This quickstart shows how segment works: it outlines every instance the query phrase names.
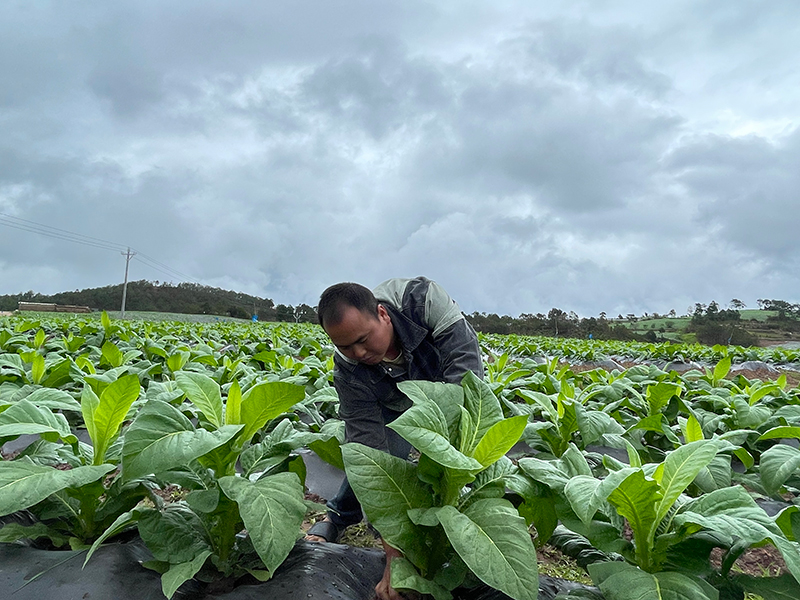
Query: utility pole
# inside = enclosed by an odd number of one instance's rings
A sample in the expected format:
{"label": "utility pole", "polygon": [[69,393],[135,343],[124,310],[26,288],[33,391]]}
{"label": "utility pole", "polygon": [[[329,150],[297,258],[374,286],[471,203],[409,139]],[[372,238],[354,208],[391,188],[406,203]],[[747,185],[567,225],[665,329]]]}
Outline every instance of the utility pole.
{"label": "utility pole", "polygon": [[125,318],[126,297],[127,293],[128,274],[130,258],[137,253],[133,252],[128,247],[127,252],[121,252],[121,256],[122,255],[126,257],[126,263],[124,279],[122,300],[121,311],[121,319]]}

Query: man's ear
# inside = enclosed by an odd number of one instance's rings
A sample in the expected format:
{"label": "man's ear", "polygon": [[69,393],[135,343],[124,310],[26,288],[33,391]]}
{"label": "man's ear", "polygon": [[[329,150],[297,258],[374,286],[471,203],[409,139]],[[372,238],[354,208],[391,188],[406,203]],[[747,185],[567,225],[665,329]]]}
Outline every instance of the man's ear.
{"label": "man's ear", "polygon": [[389,316],[388,312],[384,305],[379,303],[377,306],[378,319],[383,322],[390,322],[391,320]]}

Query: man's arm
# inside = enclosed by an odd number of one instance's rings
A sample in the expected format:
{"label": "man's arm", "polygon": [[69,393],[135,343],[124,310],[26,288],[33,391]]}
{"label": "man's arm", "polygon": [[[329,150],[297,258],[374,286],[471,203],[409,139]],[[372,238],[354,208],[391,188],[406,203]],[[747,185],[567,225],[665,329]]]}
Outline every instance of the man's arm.
{"label": "man's arm", "polygon": [[335,377],[334,386],[339,397],[339,417],[345,422],[345,438],[347,442],[356,442],[382,451],[389,452],[384,419],[376,398],[368,388],[350,383],[344,383]]}
{"label": "man's arm", "polygon": [[439,336],[434,338],[434,344],[439,351],[442,364],[444,380],[449,383],[461,383],[464,374],[468,371],[475,373],[482,380],[484,376],[484,369],[481,357],[481,350],[475,332],[464,317],[443,331]]}
{"label": "man's arm", "polygon": [[451,383],[460,383],[466,371],[473,371],[481,380],[485,374],[481,358],[481,352],[476,333],[463,315],[458,305],[441,286],[430,280],[425,300],[425,311],[426,325],[432,332],[434,344],[439,351],[445,381]]}

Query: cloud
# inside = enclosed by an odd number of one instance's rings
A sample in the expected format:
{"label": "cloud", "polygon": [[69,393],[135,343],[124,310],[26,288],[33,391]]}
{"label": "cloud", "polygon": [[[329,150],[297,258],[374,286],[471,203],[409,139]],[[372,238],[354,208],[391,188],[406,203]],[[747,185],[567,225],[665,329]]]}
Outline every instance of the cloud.
{"label": "cloud", "polygon": [[[762,8],[683,3],[668,7],[621,3],[542,5],[526,3],[324,3],[309,1],[288,4],[193,2],[3,8],[0,21],[0,212],[135,248],[132,277],[177,281],[182,277],[273,298],[277,302],[314,304],[324,286],[344,279],[375,285],[387,277],[425,274],[443,283],[465,310],[505,313],[544,312],[554,306],[583,314],[682,311],[691,303],[748,296],[796,298],[799,288],[797,257],[798,122],[794,48],[785,2]],[[125,262],[116,250],[104,250],[4,227],[0,239],[0,294],[32,289],[46,293],[119,282]]]}
{"label": "cloud", "polygon": [[800,129],[795,129],[789,134],[774,141],[755,135],[740,137],[713,135],[700,135],[688,140],[670,155],[668,163],[688,195],[698,198],[700,206],[695,218],[701,226],[718,229],[719,235],[779,269],[797,265],[797,258],[800,247],[797,232],[800,228],[800,212],[798,208],[797,191],[800,187],[800,174],[794,167],[800,160]]}

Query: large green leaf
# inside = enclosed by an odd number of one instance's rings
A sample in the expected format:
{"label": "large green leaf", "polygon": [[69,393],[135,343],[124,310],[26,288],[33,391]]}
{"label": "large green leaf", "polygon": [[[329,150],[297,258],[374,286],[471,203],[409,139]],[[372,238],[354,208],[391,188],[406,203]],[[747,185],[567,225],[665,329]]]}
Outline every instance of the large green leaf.
{"label": "large green leaf", "polygon": [[26,399],[15,403],[0,414],[0,439],[28,434],[38,434],[49,441],[55,441],[60,438],[69,444],[75,444],[77,440],[76,436],[71,432],[69,424],[63,415],[51,412],[48,408],[38,407]]}
{"label": "large green leaf", "polygon": [[219,384],[209,377],[203,374],[186,371],[181,371],[176,374],[175,381],[184,392],[190,401],[198,407],[209,422],[218,429],[222,424],[222,402]]}
{"label": "large green leaf", "polygon": [[787,445],[778,444],[765,451],[761,456],[759,468],[762,483],[766,491],[771,494],[775,495],[789,477],[795,473],[800,466],[800,450]]}
{"label": "large green leaf", "polygon": [[797,600],[800,596],[800,584],[789,573],[778,577],[752,577],[744,575],[738,575],[734,577],[734,581],[744,589],[747,593],[758,595],[769,600]]}
{"label": "large green leaf", "polygon": [[528,420],[527,416],[522,415],[499,421],[489,428],[474,450],[473,457],[485,467],[491,465],[507,453],[519,439],[523,432]]}
{"label": "large green leaf", "polygon": [[425,531],[413,524],[407,513],[411,509],[432,507],[433,499],[430,490],[418,479],[416,466],[404,460],[359,444],[349,443],[341,446],[348,480],[368,517],[389,544],[403,551],[408,559],[418,566],[427,564],[427,557],[430,551],[425,544]]}
{"label": "large green leaf", "polygon": [[341,450],[341,445],[337,437],[333,435],[327,439],[321,438],[308,443],[308,447],[321,459],[329,464],[338,468],[344,470],[344,467]]}
{"label": "large green leaf", "polygon": [[779,426],[770,429],[763,434],[758,439],[757,441],[773,439],[785,439],[789,438],[794,439],[800,439],[800,427],[796,426]]}
{"label": "large green leaf", "polygon": [[303,500],[303,488],[298,477],[293,473],[280,473],[252,482],[239,476],[228,476],[220,479],[219,484],[223,492],[238,504],[240,514],[253,544],[270,575],[284,560],[294,545],[306,510]]}
{"label": "large green leaf", "polygon": [[275,418],[305,398],[305,389],[301,386],[283,382],[265,382],[255,386],[247,391],[242,398],[240,409],[241,421],[245,426],[241,435],[242,440],[249,441],[257,431],[263,427],[268,421]]}
{"label": "large green leaf", "polygon": [[558,462],[562,465],[563,470],[571,476],[580,475],[592,475],[592,471],[584,454],[576,445],[570,442]]}
{"label": "large green leaf", "polygon": [[0,543],[13,543],[23,539],[34,540],[41,538],[48,538],[57,547],[65,546],[68,542],[68,538],[64,533],[53,529],[41,522],[37,522],[29,526],[24,526],[19,523],[14,522],[10,522],[0,527]]}
{"label": "large green leaf", "polygon": [[81,410],[80,405],[68,392],[60,389],[42,388],[36,390],[25,398],[27,400],[36,406],[48,408],[52,410],[65,410],[78,412]]}
{"label": "large green leaf", "polygon": [[629,476],[637,470],[631,468],[623,468],[618,471],[612,472],[603,480],[598,480],[591,476],[579,475],[570,479],[564,489],[564,493],[574,511],[584,524],[588,525],[596,513],[606,501],[609,495]]}
{"label": "large green leaf", "polygon": [[81,411],[94,448],[94,465],[102,464],[108,447],[116,436],[133,402],[138,398],[140,391],[139,381],[137,375],[128,375],[118,379],[104,389],[99,398],[89,385],[85,385],[83,391],[81,399]]}
{"label": "large green leaf", "polygon": [[413,590],[423,594],[430,595],[436,600],[449,600],[453,597],[449,591],[437,583],[428,579],[423,578],[417,571],[411,562],[402,557],[397,557],[392,560],[391,569],[391,586],[396,590]]}
{"label": "large green leaf", "polygon": [[594,444],[601,440],[604,435],[619,435],[624,433],[624,428],[608,414],[604,412],[595,410],[588,410],[579,404],[574,404],[577,425],[581,435],[581,439],[584,445]]}
{"label": "large green leaf", "polygon": [[524,498],[536,494],[536,486],[530,480],[522,476],[512,477],[518,472],[511,460],[504,456],[479,473],[470,486],[469,492],[461,496],[457,505],[461,511],[470,503],[480,498],[489,497],[504,497],[507,487]]}
{"label": "large green leaf", "polygon": [[707,466],[715,457],[719,449],[718,443],[713,440],[699,440],[685,445],[670,453],[655,471],[653,478],[659,483],[662,496],[656,509],[654,528],[660,523],[680,495],[692,482],[700,471]]}
{"label": "large green leaf", "polygon": [[230,425],[241,424],[241,404],[242,398],[241,389],[238,380],[234,380],[231,384],[228,390],[228,394],[225,405],[225,424]]}
{"label": "large green leaf", "polygon": [[700,471],[694,481],[694,483],[702,492],[707,493],[721,488],[730,487],[732,483],[732,478],[731,457],[724,455],[717,455],[708,466]]}
{"label": "large green leaf", "polygon": [[40,384],[47,388],[58,388],[67,385],[73,381],[72,370],[73,363],[71,359],[67,358],[50,366]]}
{"label": "large green leaf", "polygon": [[119,514],[112,524],[108,526],[104,532],[94,541],[86,555],[83,565],[84,567],[89,560],[96,551],[106,540],[123,531],[137,521],[141,511],[135,508],[135,509]]}
{"label": "large green leaf", "polygon": [[106,341],[101,348],[102,363],[103,362],[114,368],[122,365],[124,360],[122,352],[119,349],[112,341]]}
{"label": "large green leaf", "polygon": [[528,475],[536,481],[548,486],[549,488],[558,493],[562,493],[571,476],[563,468],[560,460],[553,461],[549,461],[533,458],[522,458],[518,463],[520,468]]}
{"label": "large green leaf", "polygon": [[207,558],[212,554],[212,550],[206,550],[197,555],[191,560],[184,563],[174,564],[162,575],[162,593],[170,600],[174,594],[181,585],[193,577],[203,566]]}
{"label": "large green leaf", "polygon": [[714,369],[713,374],[713,378],[715,382],[722,380],[730,371],[732,361],[730,356],[726,356],[718,362]]}
{"label": "large green leaf", "polygon": [[83,466],[68,470],[61,470],[34,464],[26,460],[0,461],[0,516],[28,508],[57,492],[67,488],[77,488],[96,481],[115,469],[113,465]]}
{"label": "large green leaf", "polygon": [[538,406],[551,422],[556,423],[559,418],[557,409],[553,400],[551,397],[541,392],[528,390],[523,388],[514,390],[514,394],[522,398],[529,404],[534,404]]}
{"label": "large green leaf", "polygon": [[127,481],[153,473],[159,473],[175,467],[187,465],[193,460],[226,443],[241,430],[242,425],[226,425],[216,431],[196,430],[192,424],[178,409],[167,403],[159,400],[151,400],[144,405],[134,421],[126,432],[122,452],[123,476]]}
{"label": "large green leaf", "polygon": [[414,404],[432,403],[438,406],[445,417],[451,443],[455,444],[457,440],[455,437],[461,417],[461,410],[464,405],[464,391],[460,385],[414,380],[398,383],[398,388],[411,399]]}
{"label": "large green leaf", "polygon": [[168,562],[172,564],[180,564],[191,560],[201,553],[212,548],[201,519],[183,502],[176,502],[167,506],[164,511],[152,510],[141,512],[138,521],[138,527],[139,533],[156,560]]}
{"label": "large green leaf", "polygon": [[459,470],[472,470],[476,471],[482,469],[483,465],[475,459],[461,453],[450,443],[445,416],[437,405],[433,403],[420,403],[414,405],[387,426],[394,430],[413,445],[420,453],[425,454],[438,463],[446,467]]}
{"label": "large green leaf", "polygon": [[602,592],[605,600],[718,600],[719,594],[714,588],[700,579],[674,572],[648,573],[628,564],[615,562],[589,564],[588,570]]}
{"label": "large green leaf", "polygon": [[667,406],[672,397],[681,393],[682,389],[680,385],[675,383],[662,381],[656,384],[652,384],[647,387],[645,395],[649,405],[649,414],[653,415],[661,412],[664,407]]}
{"label": "large green leaf", "polygon": [[650,568],[654,560],[651,554],[652,534],[660,522],[656,514],[656,506],[661,498],[658,485],[654,480],[646,479],[642,470],[636,470],[622,481],[608,496],[608,502],[616,507],[618,514],[627,520],[633,532],[636,546],[637,561],[642,568]]}
{"label": "large green leaf", "polygon": [[473,428],[471,432],[461,432],[462,436],[467,435],[466,441],[463,445],[466,453],[471,455],[478,443],[492,426],[503,419],[503,414],[499,401],[489,386],[469,370],[463,378],[462,384],[464,391],[464,406],[470,414]]}
{"label": "large green leaf", "polygon": [[774,520],[763,511],[743,488],[736,486],[715,491],[704,495],[685,506],[675,518],[676,525],[692,523],[730,537],[732,541],[738,539],[750,546],[759,545],[766,541],[770,541],[779,549],[790,572],[800,581],[800,544],[788,540]]}
{"label": "large green leaf", "polygon": [[44,377],[46,366],[44,357],[40,354],[36,353],[33,357],[31,367],[31,381],[35,384],[40,384]]}
{"label": "large green leaf", "polygon": [[452,506],[444,506],[437,511],[438,518],[443,527],[452,546],[475,575],[487,584],[503,592],[516,600],[535,600],[538,595],[538,576],[535,551],[524,520],[507,500],[499,499],[483,499],[475,502],[462,513]]}

